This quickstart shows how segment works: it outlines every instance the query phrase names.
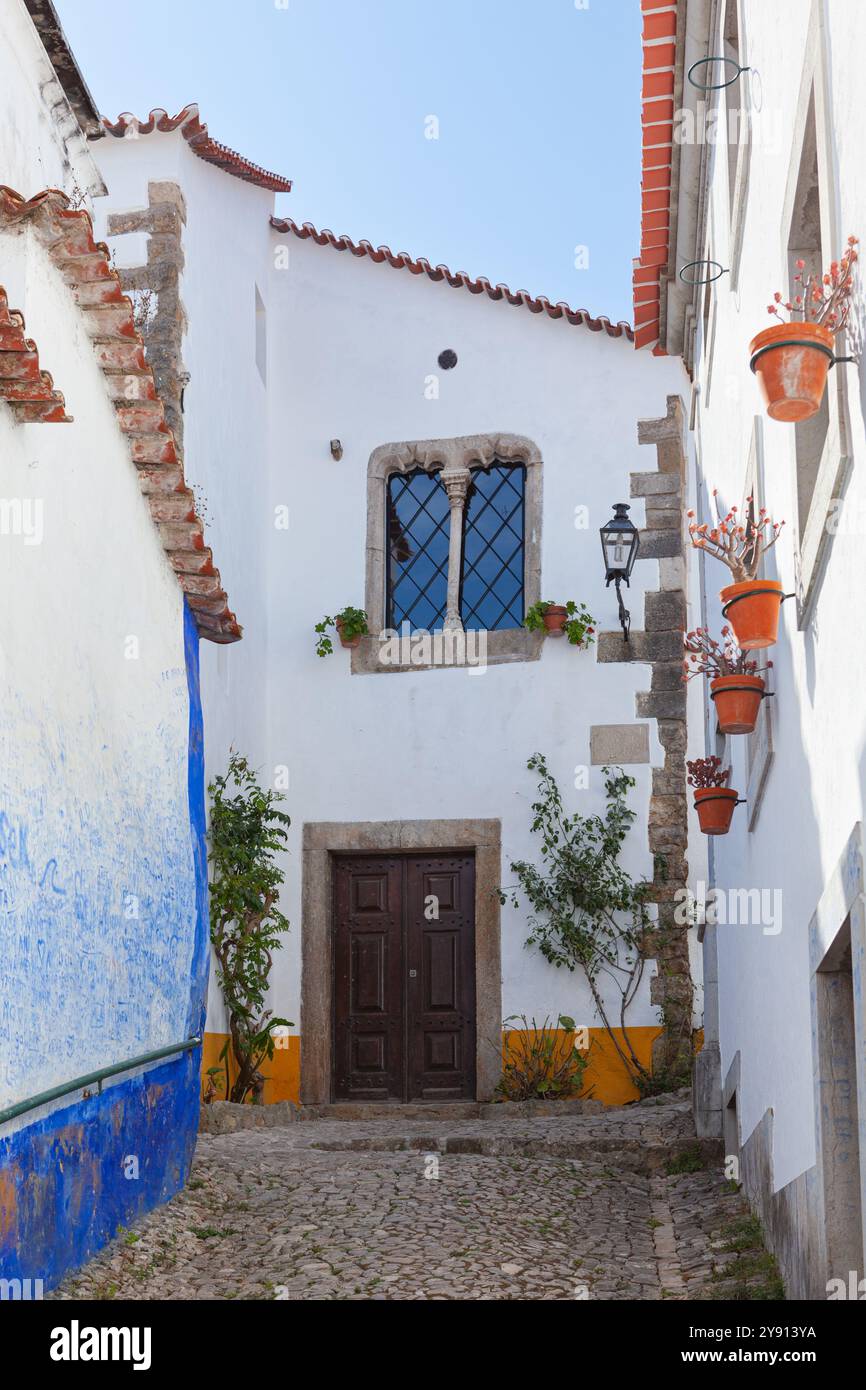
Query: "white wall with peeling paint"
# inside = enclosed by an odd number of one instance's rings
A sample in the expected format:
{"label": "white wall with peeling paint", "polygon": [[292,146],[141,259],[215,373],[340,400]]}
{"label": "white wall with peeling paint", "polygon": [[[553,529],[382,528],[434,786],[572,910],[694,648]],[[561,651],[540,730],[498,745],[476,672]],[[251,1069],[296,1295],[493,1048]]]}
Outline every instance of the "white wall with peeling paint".
{"label": "white wall with peeling paint", "polygon": [[0,278],[12,306],[24,310],[27,328],[75,423],[19,425],[0,401],[1,497],[41,523],[24,534],[7,510],[0,536],[0,863],[0,1105],[11,1103],[97,1068],[182,1039],[186,1032],[195,923],[194,877],[187,789],[189,706],[184,656],[182,595],[152,521],[89,338],[71,293],[30,231],[0,231]]}

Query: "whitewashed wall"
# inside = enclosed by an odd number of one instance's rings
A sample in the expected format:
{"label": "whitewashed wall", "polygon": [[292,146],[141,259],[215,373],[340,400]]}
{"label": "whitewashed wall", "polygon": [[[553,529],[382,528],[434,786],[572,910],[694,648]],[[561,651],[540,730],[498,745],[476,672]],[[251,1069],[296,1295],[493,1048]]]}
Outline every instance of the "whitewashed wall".
{"label": "whitewashed wall", "polygon": [[[602,770],[592,769],[590,790],[573,790],[575,767],[589,763],[589,725],[634,720],[634,692],[647,688],[647,668],[597,665],[594,652],[578,654],[565,643],[548,642],[538,663],[491,666],[483,677],[456,670],[352,676],[345,651],[323,661],[314,654],[313,624],[348,603],[364,606],[367,463],[377,445],[397,441],[505,431],[531,437],[544,457],[541,590],[547,598],[584,600],[603,627],[616,626],[615,599],[604,591],[598,528],[611,514],[612,503],[628,497],[628,472],[655,467],[654,450],[637,446],[636,419],[664,413],[665,394],[681,389],[680,365],[634,353],[632,345],[322,247],[276,237],[289,251],[289,267],[272,274],[271,392],[271,504],[290,506],[290,530],[271,532],[269,588],[269,719],[271,760],[290,765],[293,823],[287,910],[294,922],[300,914],[299,847],[303,821],[502,817],[504,883],[510,883],[509,863],[538,853],[528,828],[535,781],[524,765],[534,750],[544,751],[570,805],[588,812],[602,808]],[[503,1011],[543,1014],[562,1010],[595,1024],[580,983],[525,950],[526,918],[509,907],[503,913]],[[634,874],[653,872],[645,841],[651,768],[637,766],[633,804],[640,817],[625,860]],[[279,989],[292,1017],[297,1019],[298,935],[274,966]],[[630,600],[636,629],[642,625],[642,587],[658,587],[657,563],[638,563]],[[633,1009],[634,1024],[655,1022],[646,991]],[[450,373],[438,370],[437,356],[452,347],[460,360]],[[429,373],[439,375],[439,400],[424,397]],[[577,506],[589,507],[589,530],[574,529]],[[337,437],[346,451],[339,463],[331,458],[327,441]],[[652,727],[652,761],[663,761]]]}
{"label": "whitewashed wall", "polygon": [[[509,862],[537,853],[528,827],[535,781],[524,765],[533,751],[544,750],[570,804],[587,812],[603,807],[601,769],[592,769],[590,790],[574,791],[575,768],[589,763],[589,726],[634,721],[634,693],[648,688],[648,667],[601,664],[561,643],[547,642],[540,662],[491,667],[483,677],[456,670],[353,677],[343,650],[324,662],[315,655],[314,623],[348,603],[364,606],[367,463],[374,448],[387,442],[494,432],[528,435],[544,459],[542,590],[545,598],[584,600],[604,628],[616,626],[615,597],[604,589],[598,528],[629,493],[628,474],[656,467],[655,449],[637,445],[637,419],[665,414],[666,395],[684,391],[681,364],[635,352],[631,344],[273,232],[268,228],[269,196],[195,159],[178,134],[98,142],[112,213],[147,206],[147,180],[178,178],[188,205],[182,296],[189,322],[183,353],[192,377],[187,396],[185,466],[207,495],[214,545],[231,600],[246,631],[243,642],[201,665],[208,773],[223,767],[230,742],[250,755],[268,781],[282,765],[289,768],[288,810],[293,819],[282,908],[294,924],[285,949],[275,958],[273,1002],[277,1012],[298,1021],[300,973],[300,839],[305,821],[502,817],[504,883],[510,883]],[[527,921],[509,907],[503,913],[503,1012],[573,1013],[589,1025],[597,1023],[581,985],[523,949]],[[639,819],[625,858],[632,873],[653,875],[645,838],[651,766],[638,766],[633,804]],[[634,628],[642,627],[643,590],[658,588],[657,561],[638,564],[630,597]],[[255,365],[254,287],[267,307],[267,391]],[[111,240],[120,264],[139,263],[146,250],[131,237]],[[631,1013],[636,1026],[657,1022],[647,985]],[[207,1027],[219,1030],[224,1016],[213,985]],[[448,346],[458,353],[458,368],[442,373],[435,359]],[[575,507],[589,507],[589,530],[575,530]],[[275,508],[289,506],[289,530],[274,527]],[[651,721],[651,761],[660,766],[664,757]],[[438,401],[424,394],[429,374],[440,376]],[[338,463],[328,451],[331,438],[340,438],[346,452]],[[635,501],[631,517],[640,526],[644,503]]]}
{"label": "whitewashed wall", "polygon": [[46,187],[57,187],[72,195],[76,187],[83,193],[101,191],[101,180],[85,139],[67,102],[29,14],[21,0],[7,0],[0,8],[0,182],[28,197]]}
{"label": "whitewashed wall", "polygon": [[[731,834],[715,844],[716,879],[721,886],[779,888],[783,895],[782,928],[778,935],[764,934],[760,925],[718,928],[722,1078],[740,1051],[739,1115],[745,1142],[768,1109],[773,1111],[773,1182],[777,1191],[815,1163],[808,925],[857,820],[863,820],[866,783],[866,720],[862,696],[866,674],[866,653],[860,636],[866,622],[863,551],[866,516],[862,371],[852,366],[834,369],[847,373],[853,470],[844,508],[850,533],[836,535],[819,595],[805,628],[799,631],[794,600],[783,605],[780,641],[773,653],[775,756],[755,830],[747,831],[745,808],[737,808]],[[755,111],[741,274],[736,293],[723,278],[714,296],[710,319],[711,354],[698,345],[700,462],[705,478],[733,503],[741,497],[755,418],[762,420],[766,505],[789,523],[775,553],[777,574],[786,593],[796,589],[795,559],[797,506],[793,427],[768,419],[748,365],[748,341],[771,322],[766,308],[775,289],[786,289],[782,221],[804,62],[810,50],[808,0],[790,0],[780,25],[777,7],[749,0],[742,6],[747,45],[741,60],[759,71],[761,111]],[[823,210],[836,256],[849,232],[866,239],[866,176],[862,156],[862,63],[866,48],[866,7],[852,0],[834,0],[827,7],[825,57],[831,113],[824,139],[832,175]],[[710,254],[727,267],[731,262],[726,152],[717,148],[712,180]],[[707,562],[707,586],[714,623],[721,623],[716,595],[729,576],[723,566]],[[743,740],[734,740],[734,786],[744,787]]]}
{"label": "whitewashed wall", "polygon": [[[188,696],[184,658],[182,596],[138,487],[135,470],[72,294],[31,234],[0,232],[0,277],[13,307],[25,310],[27,330],[65,397],[74,424],[20,425],[0,402],[3,513],[0,544],[0,854],[0,1105],[186,1036],[195,917],[194,875],[187,791]],[[16,524],[16,504],[26,525]]]}

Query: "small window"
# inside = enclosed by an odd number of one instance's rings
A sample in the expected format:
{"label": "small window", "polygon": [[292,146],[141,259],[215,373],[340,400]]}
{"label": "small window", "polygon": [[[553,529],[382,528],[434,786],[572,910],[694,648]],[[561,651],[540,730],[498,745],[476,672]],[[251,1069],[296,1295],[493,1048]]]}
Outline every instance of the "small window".
{"label": "small window", "polygon": [[263,384],[266,384],[267,376],[267,354],[266,313],[265,306],[258,288],[256,285],[255,290],[255,359],[257,368]]}
{"label": "small window", "polygon": [[447,494],[438,474],[418,470],[407,475],[393,474],[388,481],[387,504],[387,551],[388,565],[386,626],[399,631],[404,621],[413,630],[433,631],[442,626],[447,610],[450,505]]}
{"label": "small window", "polygon": [[473,468],[464,513],[463,555],[461,577],[461,619],[466,630],[495,630],[520,627],[524,616],[524,516],[525,470],[523,466],[496,462],[487,469]]}

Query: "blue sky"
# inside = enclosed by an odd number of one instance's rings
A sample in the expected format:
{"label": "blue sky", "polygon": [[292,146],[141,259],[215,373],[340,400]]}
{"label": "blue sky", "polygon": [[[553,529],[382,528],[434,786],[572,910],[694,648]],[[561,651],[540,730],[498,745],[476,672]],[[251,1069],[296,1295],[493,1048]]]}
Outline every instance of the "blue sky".
{"label": "blue sky", "polygon": [[[279,212],[427,259],[617,319],[631,319],[631,262],[639,243],[640,0],[236,0],[128,0],[107,9],[102,0],[54,0],[67,34],[100,109],[113,118],[126,109],[143,118],[154,105],[173,113],[195,100],[212,136],[255,162],[294,179],[293,193],[277,195]],[[425,121],[432,115],[439,121],[439,139],[425,139]],[[588,268],[575,268],[575,246],[588,249]]]}

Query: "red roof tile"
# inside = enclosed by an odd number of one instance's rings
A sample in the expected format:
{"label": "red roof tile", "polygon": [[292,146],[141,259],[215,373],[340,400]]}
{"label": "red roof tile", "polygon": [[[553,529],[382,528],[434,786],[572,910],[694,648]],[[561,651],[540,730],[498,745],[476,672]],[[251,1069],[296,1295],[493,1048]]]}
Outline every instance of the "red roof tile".
{"label": "red roof tile", "polygon": [[9,309],[6,291],[0,286],[0,398],[6,400],[16,420],[21,423],[68,423],[73,418],[66,414],[63,394],[53,389],[53,380],[49,372],[40,369],[37,345],[24,336],[24,318],[20,312]]}
{"label": "red roof tile", "polygon": [[604,315],[594,319],[585,309],[574,310],[563,301],[553,305],[544,295],[534,298],[525,291],[514,292],[502,283],[494,286],[484,277],[473,279],[464,272],[455,273],[443,265],[433,266],[424,258],[414,259],[406,252],[393,253],[388,246],[375,247],[365,239],[355,244],[348,236],[337,236],[327,229],[317,230],[312,223],[297,224],[292,219],[271,217],[271,226],[280,233],[292,233],[302,240],[313,239],[318,246],[328,245],[340,251],[348,250],[356,257],[368,257],[376,263],[386,262],[395,269],[407,269],[414,275],[424,274],[435,283],[443,281],[456,288],[464,288],[477,295],[483,293],[493,300],[505,300],[512,305],[525,307],[535,314],[544,312],[552,319],[565,318],[570,324],[584,326],[595,332],[604,330],[609,336],[633,338],[632,326],[623,320],[613,325]]}
{"label": "red roof tile", "polygon": [[[131,131],[138,135],[147,135],[156,130],[160,132],[173,132],[178,128],[196,155],[232,175],[255,185],[274,191],[291,191],[292,181],[262,169],[234,151],[210,138],[205,124],[200,121],[198,104],[190,102],[173,118],[162,108],[154,108],[146,121],[141,121],[129,112],[122,113],[114,123],[104,116],[102,122],[105,132],[121,139]],[[95,140],[101,136],[90,136]]]}
{"label": "red roof tile", "polygon": [[194,614],[201,637],[223,644],[239,640],[242,630],[230,609],[210,549],[205,545],[202,522],[197,514],[193,492],[186,486],[183,470],[145,352],[142,339],[134,325],[132,302],[123,294],[118,274],[110,265],[107,245],[94,242],[91,218],[85,209],[71,209],[66,193],[50,188],[27,200],[8,187],[0,186],[0,227],[26,223],[32,226],[75,296],[116,409],[119,429],[126,435],[140,485],[167,554]]}
{"label": "red roof tile", "polygon": [[643,37],[642,116],[641,248],[639,257],[634,262],[635,344],[637,348],[657,344],[659,331],[658,304],[649,322],[649,304],[644,287],[649,276],[657,283],[660,272],[667,265],[670,253],[669,224],[672,167],[671,162],[673,133],[672,125],[676,51],[677,17],[677,0],[642,0],[644,19]]}

